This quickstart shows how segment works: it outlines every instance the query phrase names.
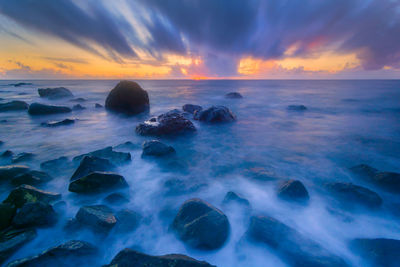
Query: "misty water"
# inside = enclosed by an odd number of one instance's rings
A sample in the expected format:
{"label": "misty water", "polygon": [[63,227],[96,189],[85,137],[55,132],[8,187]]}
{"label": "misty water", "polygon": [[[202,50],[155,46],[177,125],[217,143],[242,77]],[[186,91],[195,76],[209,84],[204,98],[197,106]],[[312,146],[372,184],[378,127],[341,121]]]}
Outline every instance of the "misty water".
{"label": "misty water", "polygon": [[[51,173],[56,179],[39,188],[62,193],[62,200],[66,202],[56,227],[38,229],[38,236],[15,253],[9,261],[37,254],[48,248],[72,239],[85,240],[99,247],[101,252],[98,258],[98,265],[107,264],[121,249],[129,247],[153,255],[181,253],[217,266],[287,266],[284,260],[268,247],[241,240],[247,228],[249,212],[238,206],[223,206],[222,202],[227,191],[234,191],[249,200],[252,209],[251,214],[272,216],[297,230],[355,266],[365,266],[363,259],[348,248],[349,240],[360,237],[382,237],[400,239],[400,220],[393,211],[393,207],[400,204],[399,196],[385,192],[353,176],[347,169],[362,162],[381,170],[400,172],[400,81],[221,81],[137,81],[150,95],[150,114],[129,117],[108,112],[103,108],[95,108],[95,102],[103,105],[108,93],[119,81],[55,81],[35,81],[31,85],[16,87],[8,85],[17,81],[0,81],[0,103],[15,100],[71,106],[76,104],[68,99],[48,100],[38,97],[37,88],[64,86],[72,91],[75,98],[82,97],[87,101],[79,103],[87,109],[65,114],[42,116],[31,116],[25,111],[0,113],[0,140],[4,142],[0,151],[11,150],[15,153],[30,152],[35,154],[33,160],[21,163],[40,170],[40,162],[65,156],[69,158],[109,146],[115,146],[130,141],[134,146],[117,148],[116,151],[129,151],[133,157],[130,163],[118,166],[117,172],[126,177],[130,190],[124,191],[129,197],[129,202],[113,209],[129,208],[141,214],[143,218],[138,229],[131,233],[123,234],[110,233],[107,237],[99,237],[88,231],[67,232],[63,229],[68,219],[73,218],[81,205],[102,204],[105,194],[84,197],[68,191],[69,180],[77,164],[57,173]],[[176,158],[169,160],[141,158],[141,143],[154,138],[140,136],[135,133],[135,125],[151,117],[178,108],[188,103],[204,106],[221,105],[229,107],[237,116],[237,122],[225,124],[208,124],[192,120],[197,129],[196,134],[177,137],[163,137],[159,139],[177,150]],[[168,229],[182,202],[193,197],[201,198],[223,211],[228,217],[231,229],[229,239],[222,248],[214,251],[203,251],[188,247]],[[326,207],[335,208],[321,185],[329,181],[350,181],[376,191],[383,199],[383,206],[377,211],[358,210],[343,211],[343,217],[331,212]],[[290,178],[302,181],[310,194],[309,205],[301,206],[277,199],[276,192],[279,181]],[[261,168],[277,177],[277,181],[260,181],[251,176],[247,170],[253,168]],[[79,119],[72,125],[51,128],[41,126],[41,122],[62,120],[66,118]],[[164,184],[171,179],[185,180],[187,187],[172,193]],[[235,91],[243,95],[243,99],[225,99],[224,94]],[[5,200],[11,188],[2,184],[0,198]],[[308,107],[305,111],[287,110],[288,105],[300,105]],[[10,164],[2,158],[1,165]]]}

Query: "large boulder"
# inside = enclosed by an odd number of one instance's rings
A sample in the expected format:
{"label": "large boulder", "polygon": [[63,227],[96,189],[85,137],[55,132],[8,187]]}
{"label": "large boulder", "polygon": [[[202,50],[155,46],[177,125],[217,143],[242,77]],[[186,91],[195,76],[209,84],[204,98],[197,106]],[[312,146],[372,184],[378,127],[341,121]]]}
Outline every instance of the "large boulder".
{"label": "large boulder", "polygon": [[9,165],[7,166],[0,166],[0,181],[10,181],[15,177],[19,175],[23,174],[29,171],[30,170],[29,167],[22,165]]}
{"label": "large boulder", "polygon": [[160,256],[152,256],[130,249],[124,249],[117,254],[113,259],[109,265],[106,265],[106,267],[163,267],[212,267],[214,266],[203,261],[199,261],[187,256],[179,254],[172,254]]}
{"label": "large boulder", "polygon": [[115,167],[109,160],[93,156],[85,156],[80,163],[80,164],[70,179],[70,181],[73,181],[85,176],[91,173],[96,171],[103,172],[107,172],[113,170]]}
{"label": "large boulder", "polygon": [[50,175],[45,172],[39,171],[31,170],[29,171],[15,176],[10,180],[11,184],[15,186],[19,186],[25,184],[34,186],[42,184],[48,182],[53,179]]}
{"label": "large boulder", "polygon": [[125,163],[131,161],[131,154],[127,152],[118,152],[113,150],[113,147],[110,146],[105,148],[94,151],[74,157],[73,159],[74,161],[78,161],[82,160],[85,156],[92,156],[109,160],[110,161],[114,164],[117,165],[123,163]]}
{"label": "large boulder", "polygon": [[146,141],[144,142],[142,147],[143,147],[142,157],[150,156],[159,157],[170,155],[176,153],[175,149],[171,146],[165,144],[157,140],[149,140],[151,141]]}
{"label": "large boulder", "polygon": [[359,238],[351,241],[350,246],[353,250],[361,255],[363,259],[365,259],[371,263],[371,266],[390,267],[398,267],[400,262],[400,240],[381,238],[375,238],[371,239],[367,238]]}
{"label": "large boulder", "polygon": [[50,99],[56,99],[68,97],[73,97],[73,95],[71,91],[64,87],[58,87],[54,88],[39,88],[38,90],[38,94],[42,97]]}
{"label": "large boulder", "polygon": [[0,112],[15,111],[21,110],[25,110],[28,109],[28,105],[29,106],[26,102],[22,101],[15,100],[10,102],[5,103],[1,103],[0,106]]}
{"label": "large boulder", "polygon": [[250,205],[249,201],[245,198],[232,191],[229,191],[225,196],[223,202],[224,205],[236,204],[237,205],[243,206],[249,209]]}
{"label": "large boulder", "polygon": [[11,225],[12,220],[16,212],[16,207],[13,205],[9,203],[0,203],[0,231],[7,228]]}
{"label": "large boulder", "polygon": [[229,92],[231,93],[227,93],[225,96],[225,98],[232,99],[240,99],[244,97],[238,92]]}
{"label": "large boulder", "polygon": [[182,108],[182,110],[191,114],[193,114],[197,111],[201,111],[202,109],[202,107],[198,105],[189,104],[185,104]]}
{"label": "large boulder", "polygon": [[64,113],[68,113],[72,111],[69,107],[60,106],[48,105],[37,103],[33,103],[29,106],[28,113],[31,115],[46,115]]}
{"label": "large boulder", "polygon": [[9,203],[14,205],[19,208],[21,208],[25,203],[41,201],[46,203],[50,203],[57,200],[61,198],[61,194],[57,193],[49,192],[41,190],[29,185],[22,185],[12,190],[8,196],[3,202],[4,203]]}
{"label": "large boulder", "polygon": [[194,119],[196,120],[213,123],[226,122],[232,122],[236,120],[236,116],[231,112],[231,110],[224,106],[213,106],[205,110],[200,111],[196,111],[194,115]]}
{"label": "large boulder", "polygon": [[36,266],[47,267],[60,266],[65,267],[73,265],[78,266],[90,266],[88,259],[91,259],[98,252],[96,247],[89,243],[84,241],[72,240],[55,247],[53,247],[35,256],[21,259],[9,263],[8,267],[31,267]]}
{"label": "large boulder", "polygon": [[0,233],[0,264],[1,264],[16,252],[20,248],[27,243],[34,239],[37,235],[35,229],[23,229],[19,230],[13,229],[8,229]]}
{"label": "large boulder", "polygon": [[279,198],[286,200],[298,202],[303,203],[307,202],[309,199],[309,195],[307,190],[303,184],[303,183],[297,180],[289,180],[284,182],[279,186],[277,194]]}
{"label": "large boulder", "polygon": [[200,199],[189,199],[181,207],[173,222],[172,227],[180,239],[190,246],[198,249],[211,250],[220,248],[224,244],[228,237],[230,229],[228,218],[224,213],[210,204]]}
{"label": "large boulder", "polygon": [[118,174],[109,172],[95,172],[90,173],[86,176],[77,179],[71,182],[69,186],[68,190],[72,192],[85,194],[92,193],[100,193],[109,191],[115,189],[125,188],[129,186],[128,185],[124,177]]}
{"label": "large boulder", "polygon": [[145,111],[149,110],[149,100],[148,93],[140,87],[140,85],[135,82],[129,81],[120,81],[111,91],[107,97],[105,104],[106,109],[117,112],[124,113],[130,115],[138,114]]}
{"label": "large boulder", "polygon": [[251,241],[264,244],[270,247],[279,253],[281,257],[288,262],[290,266],[297,267],[311,266],[316,267],[343,267],[348,265],[344,260],[328,251],[317,243],[301,234],[294,229],[271,217],[259,216],[253,216],[250,220],[250,224],[245,236]]}
{"label": "large boulder", "polygon": [[136,133],[143,135],[151,135],[156,136],[181,134],[188,133],[196,131],[196,129],[192,122],[183,116],[182,113],[175,111],[171,111],[164,114],[159,115],[158,117],[154,117],[149,120],[144,122],[140,124],[136,127]]}
{"label": "large boulder", "polygon": [[114,215],[112,210],[108,207],[104,205],[94,205],[92,206],[87,206],[81,207],[75,217],[76,221],[82,225],[90,228],[95,231],[106,232],[112,229],[116,225],[117,221],[116,217]]}
{"label": "large boulder", "polygon": [[54,225],[57,221],[57,215],[53,208],[50,204],[38,201],[39,202],[33,202],[25,203],[17,213],[12,221],[12,225],[16,228],[42,227],[46,227]]}

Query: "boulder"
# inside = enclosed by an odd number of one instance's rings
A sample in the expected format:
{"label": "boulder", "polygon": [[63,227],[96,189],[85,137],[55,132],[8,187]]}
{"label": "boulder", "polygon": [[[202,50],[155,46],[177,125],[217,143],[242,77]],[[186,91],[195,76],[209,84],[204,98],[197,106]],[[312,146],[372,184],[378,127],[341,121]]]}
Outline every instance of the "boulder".
{"label": "boulder", "polygon": [[22,165],[9,165],[7,166],[0,166],[0,181],[10,181],[15,177],[19,175],[23,174],[29,171],[30,170],[29,167]]}
{"label": "boulder", "polygon": [[42,97],[50,99],[56,99],[68,97],[73,97],[73,95],[71,91],[64,87],[58,87],[54,88],[39,88],[38,90],[38,94]]}
{"label": "boulder", "polygon": [[150,141],[146,141],[144,142],[142,147],[143,147],[142,157],[149,156],[160,157],[169,155],[174,154],[176,153],[175,149],[171,146],[165,144],[157,140],[152,140]]}
{"label": "boulder", "polygon": [[61,198],[61,194],[50,192],[45,191],[41,190],[29,185],[22,185],[12,190],[8,196],[3,202],[4,203],[9,203],[14,205],[19,208],[21,208],[25,203],[41,201],[46,203],[50,203],[57,200]]}
{"label": "boulder", "polygon": [[212,267],[214,266],[203,261],[199,261],[187,256],[179,254],[171,254],[160,256],[152,256],[130,249],[124,249],[117,254],[113,259],[110,264],[105,266],[106,267],[163,267]]}
{"label": "boulder", "polygon": [[75,217],[77,222],[95,231],[102,231],[100,232],[106,231],[106,232],[112,229],[116,224],[117,220],[110,208],[104,205],[94,205],[92,206],[87,206],[81,207]]}
{"label": "boulder", "polygon": [[130,161],[131,161],[131,154],[127,152],[118,152],[114,151],[112,147],[110,146],[103,149],[98,150],[94,151],[74,157],[73,159],[74,161],[78,161],[82,160],[85,156],[92,156],[109,160],[110,161],[114,164],[116,165]]}
{"label": "boulder", "polygon": [[370,177],[368,178],[375,176],[378,172],[378,170],[368,165],[364,164],[359,164],[361,165],[357,165],[350,168],[350,172],[358,176],[365,177]]}
{"label": "boulder", "polygon": [[307,110],[307,107],[303,105],[290,105],[286,108],[290,111],[303,111]]}
{"label": "boulder", "polygon": [[65,119],[61,121],[53,121],[45,122],[41,123],[42,126],[49,127],[54,127],[61,126],[70,125],[75,123],[75,119],[67,119],[69,118]]}
{"label": "boulder", "polygon": [[250,207],[250,204],[248,200],[247,199],[240,196],[234,192],[233,191],[229,191],[225,196],[223,201],[223,205],[236,204],[241,205],[246,207]]}
{"label": "boulder", "polygon": [[138,114],[149,110],[149,100],[148,93],[140,87],[140,85],[135,82],[129,81],[120,81],[111,91],[107,97],[105,104],[106,109],[116,112],[123,113],[130,115]]}
{"label": "boulder", "polygon": [[182,110],[191,114],[193,114],[197,111],[201,111],[202,109],[202,107],[198,105],[189,104],[185,104],[182,108]]}
{"label": "boulder", "polygon": [[21,259],[9,263],[8,267],[23,267],[36,266],[47,267],[60,266],[65,267],[73,265],[76,266],[94,266],[89,264],[88,259],[93,257],[98,252],[96,247],[89,243],[84,241],[72,240],[57,246],[49,249],[35,256]]}
{"label": "boulder", "polygon": [[367,188],[350,183],[339,182],[329,183],[324,186],[339,202],[346,207],[351,208],[360,206],[366,208],[375,209],[381,206],[383,201],[381,197],[376,193],[372,191]]}
{"label": "boulder", "polygon": [[143,135],[151,135],[156,136],[169,135],[173,135],[189,133],[197,131],[192,122],[186,118],[179,112],[172,111],[162,114],[157,117],[151,118],[151,119],[140,124],[136,128],[136,133]]}
{"label": "boulder", "polygon": [[16,207],[13,205],[9,203],[0,203],[0,231],[1,231],[7,228],[11,225],[12,220],[16,212]]}
{"label": "boulder", "polygon": [[195,112],[194,117],[195,121],[196,120],[212,123],[231,122],[236,121],[236,117],[227,107],[223,106],[213,106],[205,110]]}
{"label": "boulder", "polygon": [[400,173],[390,172],[380,172],[368,180],[372,183],[384,190],[392,193],[399,194],[400,192]]}
{"label": "boulder", "polygon": [[91,173],[96,171],[101,172],[106,172],[115,169],[115,167],[109,160],[93,156],[85,156],[80,163],[80,164],[70,179],[70,181],[73,181],[85,176]]}
{"label": "boulder", "polygon": [[244,97],[238,92],[229,92],[231,93],[227,93],[225,96],[225,98],[232,99],[240,99]]}
{"label": "boulder", "polygon": [[95,108],[103,108],[103,106],[101,104],[97,103],[95,104]]}
{"label": "boulder", "polygon": [[77,111],[87,109],[85,107],[79,104],[77,104],[73,106],[72,109],[72,110]]}
{"label": "boulder", "polygon": [[264,244],[275,250],[284,260],[288,262],[290,266],[297,267],[311,266],[316,267],[336,267],[349,266],[344,260],[328,251],[317,243],[301,234],[294,229],[271,217],[259,216],[253,216],[250,220],[250,224],[245,236],[251,241]]}
{"label": "boulder", "polygon": [[27,110],[29,106],[26,102],[22,101],[15,100],[10,102],[5,103],[1,103],[0,106],[0,112],[15,111],[23,110]]}
{"label": "boulder", "polygon": [[32,159],[35,155],[32,153],[27,152],[24,152],[20,153],[13,157],[12,161],[13,163],[17,163],[25,161],[28,161]]}
{"label": "boulder", "polygon": [[14,176],[10,181],[13,186],[19,186],[25,184],[34,186],[42,184],[48,182],[53,179],[51,176],[44,172],[40,171],[30,170],[30,171]]}
{"label": "boulder", "polygon": [[104,198],[104,202],[105,202],[112,205],[121,205],[129,202],[129,199],[122,194],[120,193],[111,193],[106,197]]}
{"label": "boulder", "polygon": [[72,111],[69,107],[60,106],[48,105],[38,103],[34,103],[29,106],[28,113],[31,115],[46,115],[64,113],[68,113]]}
{"label": "boulder", "polygon": [[140,214],[134,211],[128,209],[124,209],[118,212],[117,212],[115,216],[117,220],[116,229],[117,232],[124,233],[131,232],[135,230],[139,226],[141,219],[142,218]]}
{"label": "boulder", "polygon": [[363,259],[365,259],[371,263],[371,266],[390,267],[398,267],[400,260],[400,240],[391,239],[383,238],[359,238],[351,241],[350,246],[353,250],[361,255]]}
{"label": "boulder", "polygon": [[7,150],[5,151],[1,154],[2,159],[3,158],[10,158],[12,157],[14,153],[10,150]]}
{"label": "boulder", "polygon": [[115,189],[125,188],[129,186],[128,185],[124,177],[118,174],[109,172],[96,172],[91,173],[86,176],[77,179],[71,182],[69,186],[68,190],[72,192],[85,194],[90,193],[100,193],[109,191]]}
{"label": "boulder", "polygon": [[35,229],[23,229],[19,230],[13,229],[8,229],[0,233],[0,264],[1,264],[16,252],[20,248],[27,243],[34,239],[37,235]]}
{"label": "boulder", "polygon": [[24,204],[14,217],[12,221],[12,225],[16,228],[42,227],[46,227],[54,225],[57,221],[57,215],[53,208],[50,204],[38,201],[39,202],[29,202]]}
{"label": "boulder", "polygon": [[40,164],[40,168],[43,169],[57,170],[64,165],[68,164],[68,158],[64,156],[61,156],[61,157],[54,159],[43,162]]}
{"label": "boulder", "polygon": [[278,194],[278,197],[285,200],[298,202],[303,203],[307,202],[309,199],[309,195],[307,190],[303,184],[303,183],[297,180],[289,180],[284,182],[279,186],[277,196]]}
{"label": "boulder", "polygon": [[139,146],[129,141],[122,143],[118,145],[114,146],[114,149],[129,150],[134,150],[139,148]]}
{"label": "boulder", "polygon": [[180,239],[190,246],[198,249],[211,250],[220,248],[225,242],[229,236],[230,226],[227,216],[221,211],[210,204],[200,199],[189,199],[181,207],[172,224],[172,228]]}

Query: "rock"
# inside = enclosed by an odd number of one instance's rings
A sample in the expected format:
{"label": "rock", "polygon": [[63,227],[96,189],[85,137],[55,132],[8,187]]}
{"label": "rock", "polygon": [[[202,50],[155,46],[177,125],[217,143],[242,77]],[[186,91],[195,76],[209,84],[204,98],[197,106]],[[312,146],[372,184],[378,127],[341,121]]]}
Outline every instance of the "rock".
{"label": "rock", "polygon": [[211,123],[224,122],[232,122],[236,120],[236,117],[227,107],[223,106],[214,106],[202,111],[197,111],[194,115],[194,119],[197,120]]}
{"label": "rock", "polygon": [[201,111],[202,109],[202,107],[198,105],[189,104],[185,104],[182,108],[182,110],[191,114],[193,114],[197,111]]}
{"label": "rock", "polygon": [[46,203],[38,201],[39,202],[31,202],[25,203],[17,213],[13,219],[12,223],[15,228],[43,227],[53,226],[57,221],[57,215],[52,206]]}
{"label": "rock", "polygon": [[31,160],[34,156],[34,154],[32,153],[27,152],[24,152],[17,154],[12,160],[13,163],[17,163],[25,161],[27,161]]}
{"label": "rock", "polygon": [[124,209],[120,211],[115,215],[115,216],[117,220],[116,229],[117,232],[124,233],[131,232],[135,230],[139,226],[141,218],[142,218],[141,215],[134,211],[128,209]]}
{"label": "rock", "polygon": [[208,186],[205,184],[199,184],[191,185],[180,179],[173,178],[168,180],[163,184],[166,189],[165,195],[169,196],[173,196],[186,194],[195,192],[203,187],[204,187]]}
{"label": "rock", "polygon": [[79,97],[81,98],[76,98],[69,100],[72,102],[85,102],[86,100],[86,99]]}
{"label": "rock", "polygon": [[6,260],[20,248],[27,243],[34,239],[37,235],[35,229],[23,229],[19,230],[13,229],[9,229],[0,233],[0,264]]}
{"label": "rock", "polygon": [[28,105],[29,106],[26,102],[22,101],[15,100],[10,102],[5,103],[1,103],[0,106],[0,112],[15,111],[24,110],[28,109]]}
{"label": "rock", "polygon": [[98,150],[88,153],[77,156],[72,159],[75,161],[79,161],[86,156],[94,156],[100,158],[107,159],[113,163],[113,164],[118,165],[122,163],[127,163],[125,162],[131,161],[131,154],[127,152],[118,152],[114,151],[112,147],[110,146],[103,149]]}
{"label": "rock", "polygon": [[148,93],[140,87],[140,85],[135,82],[129,81],[122,81],[117,84],[115,88],[111,90],[105,102],[106,109],[117,112],[132,115],[138,114],[149,110],[149,100]]}
{"label": "rock", "polygon": [[61,126],[70,125],[75,123],[75,119],[67,119],[69,118],[65,119],[61,121],[54,121],[44,122],[40,124],[43,126],[50,127],[54,127]]}
{"label": "rock", "polygon": [[202,261],[198,261],[190,257],[184,255],[178,254],[172,254],[161,256],[152,256],[139,252],[135,251],[131,249],[124,249],[117,254],[113,259],[110,264],[105,266],[106,267],[163,267],[212,267],[214,266]]}
{"label": "rock", "polygon": [[360,164],[350,168],[350,171],[354,174],[358,176],[367,177],[371,177],[375,176],[378,172],[378,170],[368,165],[364,164]]}
{"label": "rock", "polygon": [[19,208],[21,208],[25,203],[41,201],[46,203],[50,203],[57,200],[61,198],[61,194],[50,192],[45,191],[41,190],[29,185],[22,185],[12,190],[8,196],[3,202],[4,203],[10,203],[14,205]]}
{"label": "rock", "polygon": [[33,186],[42,184],[51,181],[53,178],[45,172],[39,171],[30,170],[30,171],[18,175],[13,177],[11,180],[11,184],[14,186],[19,186],[24,184],[31,185]]}
{"label": "rock", "polygon": [[400,193],[400,173],[390,172],[380,172],[368,180],[372,183],[386,191],[397,194]]}
{"label": "rock", "polygon": [[95,106],[95,108],[102,108],[104,107],[100,104],[96,103]]}
{"label": "rock", "polygon": [[88,257],[90,258],[97,254],[97,248],[91,244],[84,241],[72,240],[65,243],[55,247],[53,247],[35,256],[27,258],[16,260],[10,263],[7,267],[31,267],[35,266],[48,267],[58,266],[65,267],[73,265],[76,266],[95,266],[88,263]]}
{"label": "rock", "polygon": [[39,88],[38,91],[40,97],[43,97],[51,99],[56,99],[68,97],[73,97],[73,95],[71,91],[64,87],[58,87],[54,88]]}
{"label": "rock", "polygon": [[30,170],[29,167],[22,165],[9,165],[7,166],[0,166],[0,181],[10,181],[15,177],[19,175],[23,174],[29,171]]}
{"label": "rock", "polygon": [[31,115],[47,115],[51,114],[68,113],[72,111],[69,107],[59,106],[47,105],[38,103],[34,103],[29,106],[28,113]]}
{"label": "rock", "polygon": [[239,93],[237,92],[229,92],[231,93],[227,93],[225,96],[225,98],[232,99],[240,99],[244,97]]}
{"label": "rock", "polygon": [[13,205],[9,203],[0,203],[0,231],[1,231],[7,228],[11,225],[12,220],[16,212],[16,207]]}
{"label": "rock", "polygon": [[225,195],[223,202],[224,205],[228,205],[233,203],[247,207],[250,207],[250,204],[248,200],[240,196],[234,192],[230,191]]}
{"label": "rock", "polygon": [[115,167],[109,160],[93,156],[85,156],[80,163],[80,164],[70,179],[70,181],[73,181],[85,176],[91,173],[96,171],[101,172],[106,172],[115,169]]}
{"label": "rock", "polygon": [[116,225],[117,221],[111,209],[104,205],[94,205],[92,206],[87,206],[81,207],[75,217],[77,221],[81,224],[90,228],[95,231],[108,231]]}
{"label": "rock", "polygon": [[360,254],[363,258],[371,262],[371,266],[390,267],[398,267],[400,260],[400,240],[381,238],[376,238],[372,239],[366,238],[358,238],[360,239],[355,239],[350,243],[350,247],[356,252]]}
{"label": "rock", "polygon": [[283,183],[282,183],[278,189],[278,193],[277,194],[279,198],[286,200],[305,203],[309,200],[309,195],[307,190],[301,182],[297,180],[289,180]]}
{"label": "rock", "polygon": [[85,176],[77,179],[71,182],[69,186],[68,190],[72,192],[85,194],[86,193],[97,193],[106,192],[115,189],[125,188],[129,186],[128,185],[124,177],[118,174],[109,172],[93,172]]}
{"label": "rock", "polygon": [[4,142],[2,141],[0,141],[0,146],[4,144]]}
{"label": "rock", "polygon": [[1,154],[2,159],[3,158],[10,158],[12,157],[14,153],[10,150],[7,150],[5,151]]}
{"label": "rock", "polygon": [[129,202],[129,199],[124,196],[123,194],[119,193],[111,193],[111,194],[104,198],[104,202],[105,202],[112,205],[121,205]]}
{"label": "rock", "polygon": [[79,104],[77,104],[73,106],[72,109],[72,110],[77,111],[86,109],[86,108]]}
{"label": "rock", "polygon": [[290,105],[286,108],[290,111],[303,111],[307,110],[307,107],[303,105]]}
{"label": "rock", "polygon": [[156,118],[153,118],[140,124],[136,128],[136,133],[143,135],[151,135],[156,136],[169,135],[173,135],[189,133],[197,131],[192,122],[186,118],[179,112],[169,112],[160,115]]}
{"label": "rock", "polygon": [[358,206],[364,207],[366,208],[375,209],[381,206],[383,201],[381,197],[376,193],[372,191],[367,188],[350,183],[338,182],[333,183],[329,183],[325,185],[325,188],[340,202],[347,207],[352,208]]}
{"label": "rock", "polygon": [[175,149],[171,146],[169,146],[157,140],[152,140],[150,141],[146,141],[144,142],[142,147],[143,147],[142,157],[149,156],[160,157],[169,155],[174,154],[176,153]]}
{"label": "rock", "polygon": [[19,83],[11,84],[9,84],[10,86],[19,87],[27,85],[32,85],[32,83],[20,82]]}
{"label": "rock", "polygon": [[309,266],[318,267],[335,267],[349,266],[343,259],[331,253],[314,241],[302,235],[294,229],[271,217],[259,216],[253,216],[250,220],[250,225],[245,235],[249,240],[257,243],[261,243],[266,245],[278,252],[280,256],[288,262],[290,266],[297,267]]}
{"label": "rock", "polygon": [[230,227],[228,219],[224,213],[211,205],[200,199],[189,199],[181,207],[173,222],[172,227],[180,239],[190,246],[195,248],[207,250],[212,250],[220,248],[224,244],[228,237],[230,229]]}
{"label": "rock", "polygon": [[272,181],[276,181],[277,179],[276,175],[271,169],[267,169],[263,167],[252,167],[244,170],[243,174],[255,180],[265,182]]}
{"label": "rock", "polygon": [[114,146],[114,149],[130,150],[134,150],[139,148],[139,146],[129,141],[127,141],[127,142],[119,144],[119,145]]}
{"label": "rock", "polygon": [[41,163],[40,166],[43,169],[57,169],[57,170],[61,167],[59,166],[66,165],[68,162],[68,158],[64,156],[62,156],[56,159],[46,161]]}

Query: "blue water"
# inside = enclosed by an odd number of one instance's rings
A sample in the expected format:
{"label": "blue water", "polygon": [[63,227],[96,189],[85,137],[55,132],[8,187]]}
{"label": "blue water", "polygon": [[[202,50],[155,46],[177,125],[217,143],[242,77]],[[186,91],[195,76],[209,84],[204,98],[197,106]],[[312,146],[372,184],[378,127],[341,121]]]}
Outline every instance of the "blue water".
{"label": "blue water", "polygon": [[[29,86],[15,87],[7,85],[18,81],[0,81],[0,103],[12,100],[58,104],[72,107],[75,103],[68,100],[45,100],[38,97],[37,88],[65,86],[76,96],[86,98],[86,102],[80,103],[87,109],[66,114],[32,117],[24,111],[0,113],[0,140],[4,142],[0,151],[11,149],[14,153],[31,152],[37,156],[25,164],[38,170],[41,162],[63,156],[71,158],[80,154],[130,141],[136,146],[130,149],[133,159],[131,163],[119,167],[118,172],[124,175],[130,186],[130,202],[124,206],[141,213],[144,218],[140,227],[132,234],[112,235],[101,241],[90,233],[80,232],[72,236],[62,230],[67,219],[74,217],[80,205],[102,203],[103,194],[92,199],[79,197],[67,190],[73,167],[56,175],[55,179],[41,188],[61,193],[68,205],[58,224],[54,228],[40,230],[37,238],[17,252],[10,260],[37,254],[45,249],[71,239],[81,239],[97,244],[103,250],[98,264],[109,263],[117,252],[128,246],[150,254],[182,253],[218,266],[287,266],[271,249],[246,243],[240,250],[247,257],[238,257],[237,245],[247,228],[245,216],[240,209],[222,209],[221,204],[227,191],[234,191],[249,199],[254,213],[273,216],[313,239],[356,266],[363,266],[364,262],[347,248],[347,241],[357,237],[383,237],[400,239],[400,221],[390,213],[390,206],[400,201],[398,196],[386,193],[351,176],[347,168],[364,162],[381,170],[400,172],[400,80],[344,81],[149,81],[137,81],[149,94],[151,107],[150,114],[131,117],[120,116],[94,107],[95,102],[104,105],[105,97],[118,81],[34,81]],[[192,136],[160,139],[164,142],[175,147],[178,159],[173,164],[167,165],[160,162],[141,158],[141,144],[149,138],[136,135],[135,126],[152,115],[157,115],[175,108],[180,108],[187,103],[197,104],[207,107],[213,105],[226,105],[237,115],[237,122],[229,124],[211,125],[193,121],[198,131]],[[231,235],[225,246],[219,250],[211,252],[198,251],[184,246],[168,229],[177,210],[184,201],[193,197],[199,197],[220,208],[227,214],[231,225]],[[354,219],[350,222],[342,221],[327,211],[328,201],[320,185],[328,181],[349,181],[366,186],[379,193],[385,202],[381,211],[370,213],[365,211],[348,214]],[[291,178],[301,180],[308,189],[311,199],[307,207],[300,208],[276,199],[276,182],[260,182],[249,178],[244,170],[250,167],[263,167],[283,179]],[[181,179],[194,186],[202,185],[197,191],[179,195],[165,195],[164,182],[172,178]],[[77,118],[75,125],[51,128],[41,127],[43,121]],[[302,104],[308,107],[306,112],[287,111],[287,105]],[[233,91],[241,92],[243,99],[226,99],[223,95]],[[4,199],[11,188],[0,188],[0,197]]]}

